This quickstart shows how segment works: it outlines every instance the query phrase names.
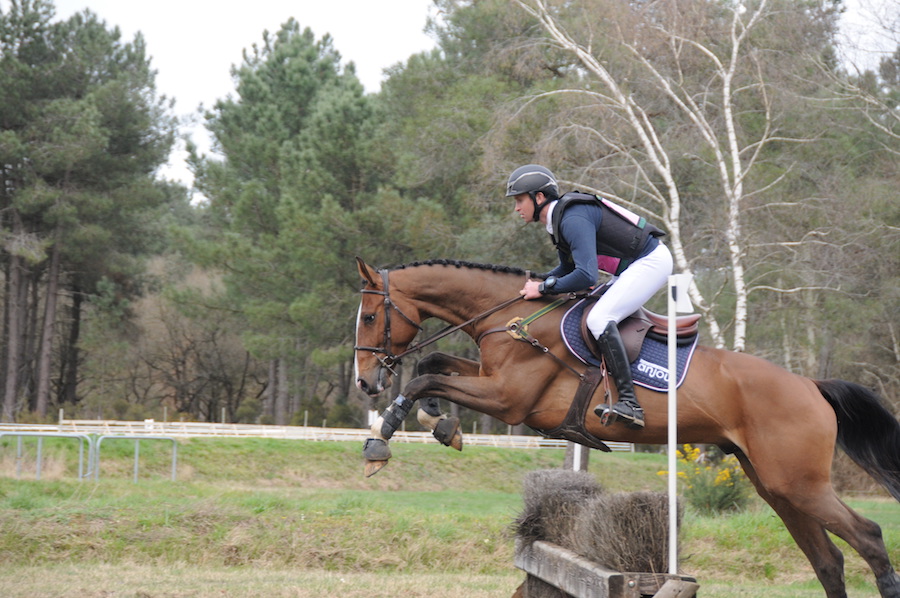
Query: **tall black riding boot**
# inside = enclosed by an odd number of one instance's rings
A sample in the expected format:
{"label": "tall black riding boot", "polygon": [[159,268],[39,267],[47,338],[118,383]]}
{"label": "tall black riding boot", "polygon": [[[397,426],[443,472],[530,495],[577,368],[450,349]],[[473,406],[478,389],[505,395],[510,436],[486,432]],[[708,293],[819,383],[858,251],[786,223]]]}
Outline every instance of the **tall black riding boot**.
{"label": "tall black riding boot", "polygon": [[611,408],[606,404],[602,404],[595,408],[595,413],[606,423],[612,423],[617,419],[625,420],[628,425],[633,428],[644,428],[644,414],[635,396],[632,376],[627,353],[616,323],[611,321],[597,340],[598,347],[605,359],[609,375],[613,378],[618,394],[618,400]]}

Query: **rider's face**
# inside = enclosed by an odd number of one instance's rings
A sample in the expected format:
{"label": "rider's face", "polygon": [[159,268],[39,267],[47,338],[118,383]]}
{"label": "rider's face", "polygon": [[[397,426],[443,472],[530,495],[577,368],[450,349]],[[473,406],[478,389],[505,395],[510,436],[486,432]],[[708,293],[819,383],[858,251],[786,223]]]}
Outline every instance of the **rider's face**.
{"label": "rider's face", "polygon": [[515,204],[515,212],[519,214],[526,223],[533,221],[534,211],[534,204],[529,193],[522,193],[514,196]]}

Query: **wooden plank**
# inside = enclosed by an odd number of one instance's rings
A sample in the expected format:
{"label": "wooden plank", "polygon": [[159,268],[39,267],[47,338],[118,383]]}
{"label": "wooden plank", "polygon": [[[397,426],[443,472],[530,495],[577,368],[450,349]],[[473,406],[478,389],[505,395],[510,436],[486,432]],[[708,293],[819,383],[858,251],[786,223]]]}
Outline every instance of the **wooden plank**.
{"label": "wooden plank", "polygon": [[569,550],[549,542],[537,541],[527,545],[517,538],[516,547],[515,566],[576,598],[640,598],[645,595],[657,598],[692,598],[699,586],[692,577],[653,573],[631,572],[621,572],[610,570]]}
{"label": "wooden plank", "polygon": [[[626,583],[632,583],[638,587],[638,595],[643,596],[651,596],[663,598],[659,593],[669,581],[693,583],[697,580],[693,577],[683,576],[675,576],[670,574],[652,573],[642,572],[644,573],[623,573],[626,577]],[[678,598],[687,598],[694,594],[685,594],[684,597],[675,594]],[[679,588],[678,584],[674,584]]]}
{"label": "wooden plank", "polygon": [[697,583],[690,581],[678,579],[669,579],[654,596],[654,598],[694,598],[699,587]]}
{"label": "wooden plank", "polygon": [[549,542],[537,541],[527,545],[520,542],[516,549],[515,566],[577,598],[640,598],[639,594],[633,592],[626,594],[625,577],[620,573],[606,569],[589,560],[582,557],[571,551]]}

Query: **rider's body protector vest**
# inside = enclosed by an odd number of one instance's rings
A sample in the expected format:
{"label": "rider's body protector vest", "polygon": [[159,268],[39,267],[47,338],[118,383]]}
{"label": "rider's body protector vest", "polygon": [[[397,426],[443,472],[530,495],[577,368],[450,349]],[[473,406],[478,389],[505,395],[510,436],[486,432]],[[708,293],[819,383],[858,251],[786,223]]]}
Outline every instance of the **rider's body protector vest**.
{"label": "rider's body protector vest", "polygon": [[666,235],[663,231],[649,223],[646,219],[624,208],[597,196],[576,191],[567,193],[560,198],[552,213],[552,231],[551,238],[558,251],[571,256],[570,245],[560,236],[560,225],[566,208],[574,204],[589,204],[598,206],[602,210],[601,223],[596,233],[596,239],[598,258],[598,268],[603,271],[615,275],[619,274],[639,257],[650,237],[660,237]]}

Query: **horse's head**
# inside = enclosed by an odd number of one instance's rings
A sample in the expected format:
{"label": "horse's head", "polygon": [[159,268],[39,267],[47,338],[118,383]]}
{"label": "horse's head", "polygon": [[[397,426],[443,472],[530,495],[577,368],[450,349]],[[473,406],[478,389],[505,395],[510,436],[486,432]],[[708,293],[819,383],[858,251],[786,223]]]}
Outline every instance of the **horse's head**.
{"label": "horse's head", "polygon": [[376,270],[357,257],[359,272],[363,279],[362,296],[358,313],[355,352],[356,383],[361,390],[371,396],[377,395],[391,385],[391,377],[410,344],[420,330],[418,311],[398,293],[391,294],[388,270]]}

